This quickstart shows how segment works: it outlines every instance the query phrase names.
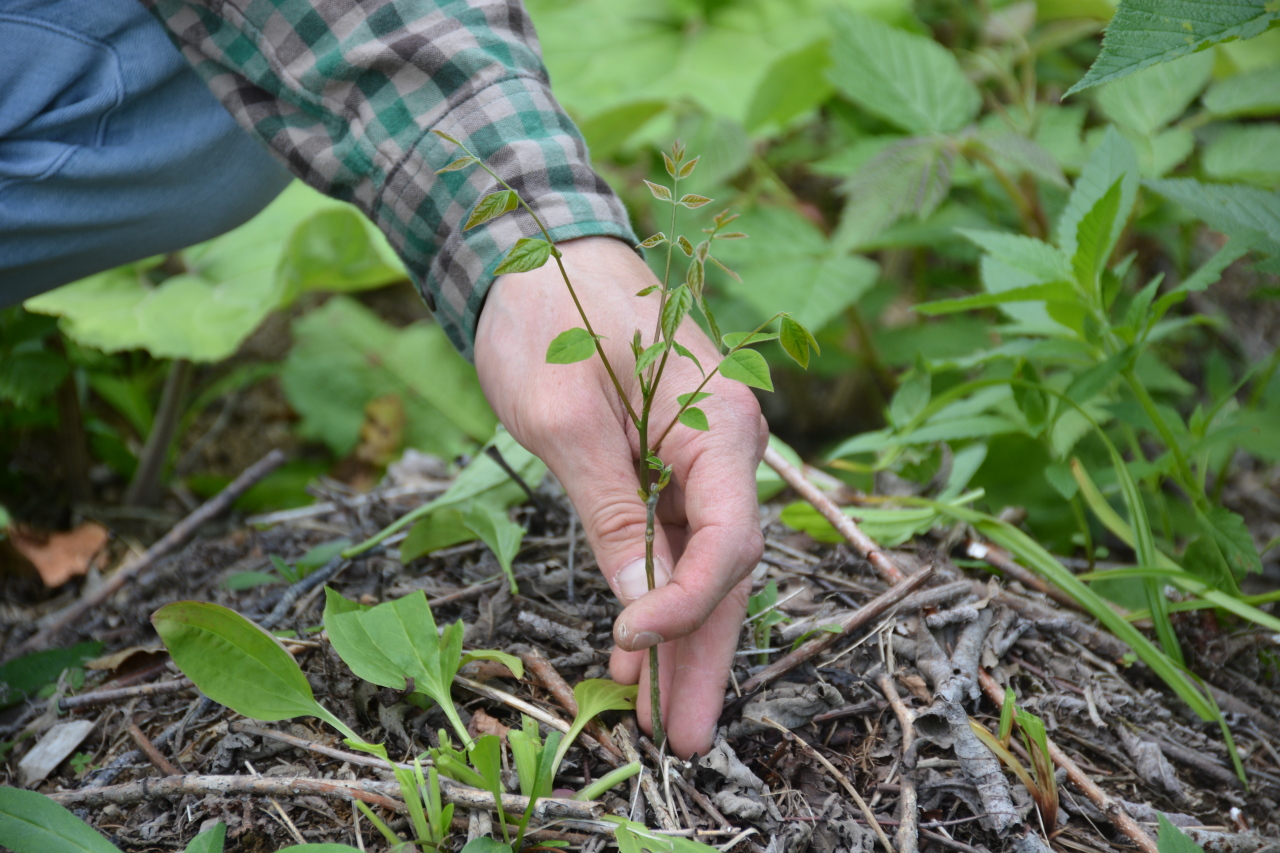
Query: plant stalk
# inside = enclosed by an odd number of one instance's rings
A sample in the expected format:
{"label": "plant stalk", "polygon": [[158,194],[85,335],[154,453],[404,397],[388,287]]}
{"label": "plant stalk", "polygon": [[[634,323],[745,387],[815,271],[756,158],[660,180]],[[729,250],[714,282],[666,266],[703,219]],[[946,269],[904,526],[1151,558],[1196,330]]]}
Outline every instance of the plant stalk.
{"label": "plant stalk", "polygon": [[182,359],[175,359],[171,365],[164,384],[159,407],[153,426],[147,438],[133,478],[125,494],[123,502],[130,506],[154,506],[160,501],[164,468],[167,463],[170,449],[177,432],[183,405],[193,370],[192,362]]}
{"label": "plant stalk", "polygon": [[[660,697],[658,646],[649,647],[649,679],[653,741],[660,749],[665,747],[666,735],[662,720]],[[649,590],[655,590],[654,548],[656,510],[660,491],[655,487],[650,487],[646,501],[646,528],[645,537],[646,551],[645,560],[646,578]]]}

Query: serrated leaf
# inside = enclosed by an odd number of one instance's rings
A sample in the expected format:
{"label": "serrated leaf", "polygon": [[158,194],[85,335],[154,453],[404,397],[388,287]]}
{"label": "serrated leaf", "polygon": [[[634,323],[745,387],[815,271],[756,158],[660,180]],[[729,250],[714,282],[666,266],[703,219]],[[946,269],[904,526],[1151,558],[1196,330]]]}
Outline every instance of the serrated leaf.
{"label": "serrated leaf", "polygon": [[1248,573],[1262,573],[1262,563],[1243,517],[1223,507],[1211,507],[1207,513],[1198,513],[1202,529],[1214,539],[1232,573],[1239,579],[1243,579]]}
{"label": "serrated leaf", "polygon": [[14,787],[0,787],[0,846],[11,850],[15,853],[114,853],[120,853],[119,849],[113,845],[64,807],[45,796],[36,792]]}
{"label": "serrated leaf", "polygon": [[1225,4],[1216,0],[1121,0],[1115,14],[1105,33],[1101,52],[1085,76],[1068,91],[1066,95],[1103,83],[1119,79],[1147,67],[1196,52],[1226,41],[1251,38],[1264,32],[1280,15],[1280,11],[1271,0],[1244,0]]}
{"label": "serrated leaf", "polygon": [[774,391],[767,363],[761,354],[751,349],[740,349],[729,354],[720,364],[720,373],[727,378],[742,382],[747,385],[769,391]]}
{"label": "serrated leaf", "polygon": [[1151,136],[1179,117],[1209,81],[1213,69],[1214,55],[1211,51],[1184,57],[1172,62],[1161,63],[1105,85],[1098,93],[1098,105],[1110,120],[1132,130],[1140,136]]}
{"label": "serrated leaf", "polygon": [[1080,222],[1117,181],[1121,181],[1119,209],[1103,254],[1109,255],[1119,238],[1135,200],[1139,177],[1138,163],[1132,144],[1114,127],[1108,126],[1101,142],[1090,156],[1056,225],[1059,246],[1068,257],[1074,257],[1077,249],[1076,237]]}
{"label": "serrated leaf", "polygon": [[1207,110],[1218,118],[1251,117],[1280,114],[1280,65],[1272,65],[1215,82],[1205,94],[1202,102]]}
{"label": "serrated leaf", "polygon": [[595,340],[585,328],[575,327],[561,333],[549,344],[546,356],[546,362],[554,364],[569,364],[579,362],[589,358],[596,353]]}
{"label": "serrated leaf", "polygon": [[932,376],[927,371],[916,367],[901,384],[891,400],[888,414],[891,424],[900,429],[904,428],[924,410],[931,397]]}
{"label": "serrated leaf", "polygon": [[694,250],[692,245],[688,239],[683,235],[677,236],[677,244],[683,253],[688,257],[692,257]]}
{"label": "serrated leaf", "polygon": [[1123,178],[1119,178],[1111,186],[1080,221],[1077,229],[1075,254],[1072,261],[1076,281],[1085,293],[1096,294],[1097,304],[1102,304],[1098,281],[1099,274],[1106,264],[1113,245],[1111,238],[1115,230],[1115,221],[1119,212]]}
{"label": "serrated leaf", "polygon": [[1276,156],[1280,148],[1280,127],[1275,124],[1254,124],[1223,127],[1205,147],[1202,160],[1205,174],[1219,181],[1248,183],[1260,186],[1274,188],[1280,185],[1280,159]]}
{"label": "serrated leaf", "polygon": [[489,194],[482,198],[472,212],[464,226],[465,231],[483,224],[517,208],[519,204],[519,197],[515,191],[503,189]]}
{"label": "serrated leaf", "polygon": [[669,341],[673,340],[680,324],[693,306],[694,296],[690,288],[683,284],[676,287],[669,293],[661,315],[661,326],[664,339]]}
{"label": "serrated leaf", "polygon": [[952,299],[924,303],[914,307],[917,312],[930,316],[950,314],[987,307],[1002,306],[1012,303],[1059,301],[1070,299],[1073,295],[1073,290],[1070,284],[1065,281],[1023,286],[1002,291]]}
{"label": "serrated leaf", "polygon": [[242,616],[222,606],[206,602],[184,601],[169,604],[156,611],[151,620],[176,665],[209,698],[245,716],[266,721],[278,721],[300,716],[315,716],[331,724],[349,737],[355,737],[344,724],[315,701],[310,685],[301,669],[276,638]]}
{"label": "serrated leaf", "polygon": [[709,431],[709,423],[706,414],[702,409],[695,407],[690,407],[681,412],[678,419],[680,423],[695,430],[704,431]]}
{"label": "serrated leaf", "polygon": [[696,356],[693,353],[676,341],[672,341],[673,348],[679,356],[691,360],[699,370],[700,374],[705,376],[705,372]]}
{"label": "serrated leaf", "polygon": [[767,124],[782,126],[818,106],[832,95],[833,87],[826,76],[831,63],[829,39],[824,38],[791,53],[781,56],[767,70],[753,96],[747,115],[746,128],[753,132]]}
{"label": "serrated leaf", "polygon": [[1280,194],[1242,185],[1206,184],[1189,178],[1146,181],[1146,185],[1158,193],[1180,204],[1202,219],[1211,227],[1256,248],[1261,248],[1270,253],[1280,253]]}
{"label": "serrated leaf", "polygon": [[832,53],[834,64],[828,76],[839,90],[869,112],[912,134],[946,134],[958,131],[974,120],[982,103],[978,91],[967,79],[954,55],[931,39],[906,32],[874,18],[856,13],[842,7],[834,7],[830,16],[835,35]]}
{"label": "serrated leaf", "polygon": [[436,174],[441,174],[449,172],[461,170],[478,162],[476,158],[469,156],[464,156],[453,161],[441,169],[436,170]]}
{"label": "serrated leaf", "polygon": [[677,396],[677,401],[681,406],[697,404],[699,402],[712,396],[711,392],[692,392],[683,394]]}
{"label": "serrated leaf", "polygon": [[672,201],[673,197],[670,188],[663,185],[652,182],[646,179],[644,182],[648,187],[652,195],[657,199],[665,201]]}
{"label": "serrated leaf", "polygon": [[696,209],[709,203],[712,199],[708,197],[696,194],[689,193],[682,196],[678,203],[683,206],[690,209]]}
{"label": "serrated leaf", "polygon": [[785,315],[781,318],[780,336],[780,343],[783,348],[802,368],[807,369],[810,357],[810,349],[820,354],[820,349],[816,340],[809,330],[789,316]]}
{"label": "serrated leaf", "polygon": [[652,248],[666,242],[667,238],[664,232],[659,232],[647,238],[639,244],[641,248]]}
{"label": "serrated leaf", "polygon": [[944,137],[920,136],[894,142],[861,166],[841,188],[847,199],[834,240],[838,247],[853,249],[868,245],[888,227],[908,215],[922,220],[932,214],[945,199],[951,186],[953,147]]}
{"label": "serrated leaf", "polygon": [[533,238],[520,238],[495,270],[494,275],[524,272],[539,268],[545,264],[552,254],[552,245],[543,239]]}
{"label": "serrated leaf", "polygon": [[725,334],[722,338],[723,345],[731,349],[742,346],[748,346],[755,343],[770,341],[779,338],[778,333],[767,331],[757,332],[734,332]]}

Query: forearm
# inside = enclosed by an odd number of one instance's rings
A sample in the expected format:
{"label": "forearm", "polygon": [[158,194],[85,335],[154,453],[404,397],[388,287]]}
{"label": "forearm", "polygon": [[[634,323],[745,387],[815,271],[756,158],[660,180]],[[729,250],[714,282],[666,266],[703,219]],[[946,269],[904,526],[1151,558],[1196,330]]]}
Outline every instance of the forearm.
{"label": "forearm", "polygon": [[498,261],[520,236],[533,236],[537,228],[525,213],[518,211],[466,232],[461,227],[476,202],[498,186],[480,170],[435,175],[459,153],[430,130],[439,129],[459,139],[522,193],[558,240],[590,235],[612,235],[635,243],[621,202],[592,170],[581,135],[552,96],[530,20],[517,0],[365,0],[144,0],[168,28],[183,51],[238,122],[267,145],[306,183],[360,207],[387,235],[455,345],[470,358],[476,320]]}

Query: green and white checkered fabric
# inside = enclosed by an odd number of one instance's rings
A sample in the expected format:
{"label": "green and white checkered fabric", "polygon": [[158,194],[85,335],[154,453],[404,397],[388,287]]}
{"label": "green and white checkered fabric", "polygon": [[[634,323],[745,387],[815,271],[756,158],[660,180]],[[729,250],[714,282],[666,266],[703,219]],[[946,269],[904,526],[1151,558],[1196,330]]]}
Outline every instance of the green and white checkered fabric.
{"label": "green and white checkered fabric", "polygon": [[143,0],[169,29],[176,42],[238,122],[262,140],[302,179],[321,191],[359,206],[387,235],[454,344],[470,359],[476,322],[496,265],[519,237],[536,235],[536,225],[520,210],[464,233],[461,227],[479,198],[498,187],[480,168],[438,175],[434,172],[458,156],[457,148],[428,131],[438,128],[462,141],[529,201],[557,241],[592,235],[610,235],[636,243],[623,205],[606,183],[591,170],[584,140],[552,95],[531,20],[516,0]]}

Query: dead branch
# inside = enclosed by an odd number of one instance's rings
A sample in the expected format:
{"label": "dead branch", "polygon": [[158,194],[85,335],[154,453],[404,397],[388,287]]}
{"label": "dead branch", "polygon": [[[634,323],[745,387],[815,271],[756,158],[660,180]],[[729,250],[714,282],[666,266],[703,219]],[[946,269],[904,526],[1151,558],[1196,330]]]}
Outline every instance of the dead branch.
{"label": "dead branch", "polygon": [[914,740],[914,713],[902,701],[893,682],[893,677],[887,673],[881,673],[877,679],[877,684],[895,712],[902,734],[903,769],[900,775],[901,787],[899,798],[899,824],[896,836],[899,853],[917,853],[919,835],[917,798],[914,782],[907,771],[906,762]]}
{"label": "dead branch", "polygon": [[63,698],[59,702],[59,709],[67,711],[141,697],[171,694],[193,687],[192,681],[184,677],[168,681],[108,690],[100,690],[76,696]]}

